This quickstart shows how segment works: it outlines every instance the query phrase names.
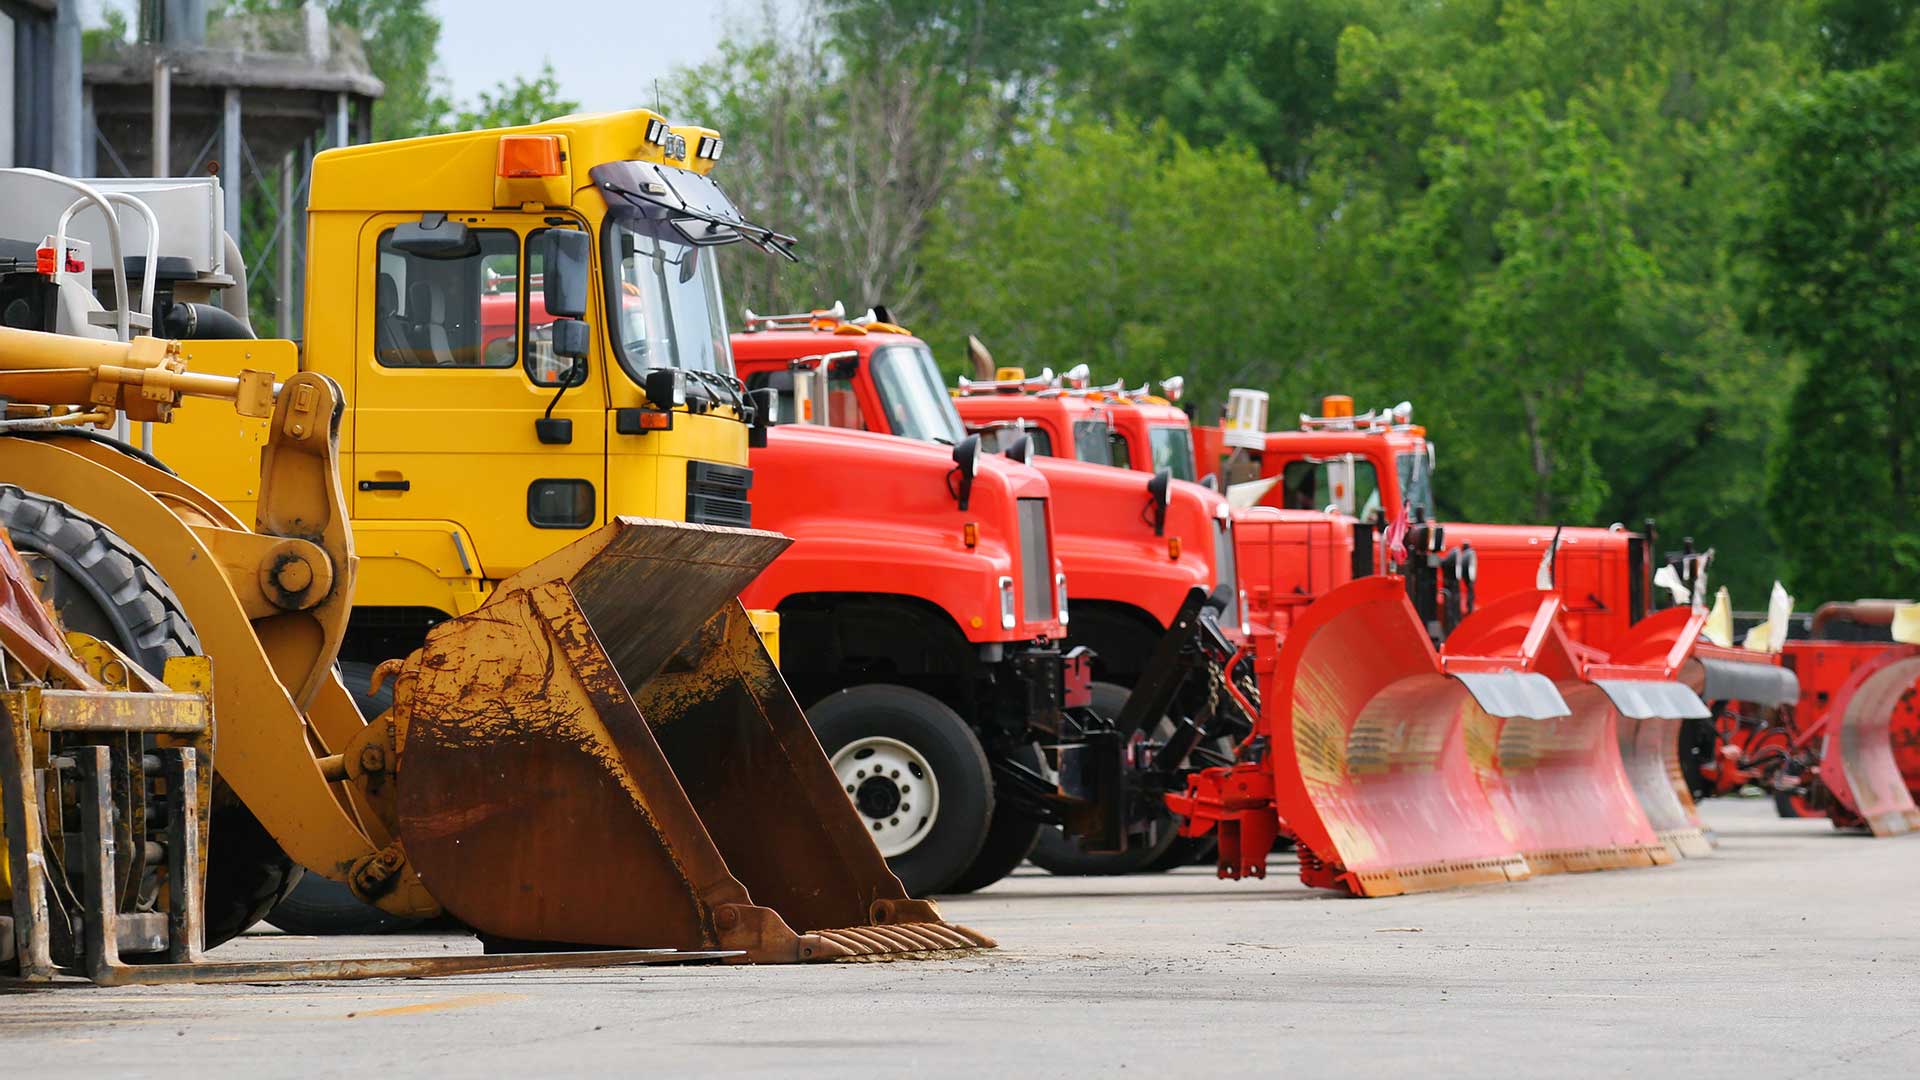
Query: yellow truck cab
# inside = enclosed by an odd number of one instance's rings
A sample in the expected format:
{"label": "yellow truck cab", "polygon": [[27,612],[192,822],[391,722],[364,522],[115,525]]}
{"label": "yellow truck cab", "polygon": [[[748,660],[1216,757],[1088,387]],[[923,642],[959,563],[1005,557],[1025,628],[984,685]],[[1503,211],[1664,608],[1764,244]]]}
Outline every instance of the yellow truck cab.
{"label": "yellow truck cab", "polygon": [[[476,608],[496,582],[620,514],[739,526],[750,525],[748,447],[762,420],[733,374],[714,247],[743,240],[790,257],[792,239],[745,221],[708,174],[722,153],[721,137],[710,129],[672,126],[651,110],[566,117],[526,127],[450,134],[325,151],[315,159],[310,197],[305,339],[298,367],[326,374],[345,389],[341,467],[361,562],[346,658],[370,662],[405,653],[430,624]],[[156,453],[250,520],[258,466],[251,445],[234,445],[231,414],[211,409],[155,431]],[[264,441],[263,428],[254,428],[242,443]]]}

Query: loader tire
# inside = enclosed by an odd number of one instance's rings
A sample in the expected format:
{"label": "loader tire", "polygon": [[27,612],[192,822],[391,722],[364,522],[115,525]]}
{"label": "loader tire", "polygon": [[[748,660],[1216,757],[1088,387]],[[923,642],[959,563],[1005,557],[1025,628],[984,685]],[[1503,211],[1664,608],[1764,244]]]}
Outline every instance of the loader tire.
{"label": "loader tire", "polygon": [[[268,922],[288,933],[319,936],[397,932],[415,928],[425,921],[391,914],[358,899],[345,884],[308,871],[266,917]],[[339,675],[363,717],[371,721],[392,706],[393,690],[391,680],[375,694],[368,691],[376,664],[343,660],[338,663]]]}
{"label": "loader tire", "polygon": [[[157,678],[162,673],[167,659],[201,653],[200,642],[175,593],[149,562],[127,541],[101,523],[66,504],[11,485],[0,485],[0,521],[18,550],[43,557],[51,567],[50,582],[53,603],[65,627],[111,642]],[[245,805],[228,788],[216,772],[208,822],[207,878],[203,898],[206,948],[230,940],[261,919],[298,881],[299,870]]]}
{"label": "loader tire", "polygon": [[[1028,857],[1038,839],[1042,826],[1041,822],[1000,796],[997,789],[993,813],[982,849],[972,863],[945,891],[951,894],[969,893],[986,887],[1006,877]],[[1031,769],[1044,770],[1044,757],[1036,745],[1030,743],[1021,745],[1012,755]]]}
{"label": "loader tire", "polygon": [[985,843],[993,808],[991,773],[983,749],[973,732],[953,709],[924,692],[893,684],[870,684],[839,691],[815,703],[807,719],[861,819],[909,896],[927,897],[945,890],[969,868]]}
{"label": "loader tire", "polygon": [[[1036,865],[1055,875],[1070,876],[1108,876],[1171,868],[1159,865],[1180,838],[1173,826],[1172,816],[1170,811],[1152,844],[1131,844],[1126,852],[1118,854],[1091,854],[1082,850],[1077,840],[1053,825],[1043,829],[1029,857]],[[1093,710],[1105,718],[1118,717],[1130,693],[1126,688],[1110,683],[1096,681],[1091,685]]]}

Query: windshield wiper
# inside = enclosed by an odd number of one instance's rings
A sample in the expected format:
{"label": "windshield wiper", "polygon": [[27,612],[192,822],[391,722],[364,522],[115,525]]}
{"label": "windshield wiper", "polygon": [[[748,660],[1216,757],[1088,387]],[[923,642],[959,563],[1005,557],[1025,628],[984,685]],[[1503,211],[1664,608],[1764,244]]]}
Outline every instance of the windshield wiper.
{"label": "windshield wiper", "polygon": [[932,435],[929,440],[938,444],[951,447],[957,445],[955,441],[949,437],[937,435]]}
{"label": "windshield wiper", "polygon": [[657,206],[673,214],[722,228],[729,228],[764,251],[776,253],[795,263],[801,261],[792,249],[798,238],[779,233],[767,227],[755,225],[739,218],[730,219],[681,203],[677,204],[667,199],[603,180],[600,185],[607,190],[629,198]]}

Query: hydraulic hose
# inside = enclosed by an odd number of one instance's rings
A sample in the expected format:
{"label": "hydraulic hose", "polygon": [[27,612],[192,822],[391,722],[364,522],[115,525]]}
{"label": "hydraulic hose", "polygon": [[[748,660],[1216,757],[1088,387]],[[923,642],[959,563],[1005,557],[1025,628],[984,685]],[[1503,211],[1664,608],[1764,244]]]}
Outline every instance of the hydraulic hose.
{"label": "hydraulic hose", "polygon": [[175,302],[168,307],[160,322],[160,330],[166,337],[185,340],[216,340],[251,339],[255,336],[250,326],[241,318],[225,308],[195,303]]}

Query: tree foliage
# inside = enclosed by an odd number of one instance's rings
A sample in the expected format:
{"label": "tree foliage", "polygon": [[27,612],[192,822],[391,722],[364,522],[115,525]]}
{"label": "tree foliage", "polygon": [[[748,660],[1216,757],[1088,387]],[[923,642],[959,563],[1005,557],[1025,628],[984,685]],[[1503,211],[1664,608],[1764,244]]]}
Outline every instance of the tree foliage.
{"label": "tree foliage", "polygon": [[1807,348],[1774,330],[1761,225],[1780,156],[1771,103],[1801,93],[1823,65],[1871,66],[1902,50],[1906,2],[1595,0],[1112,0],[1090,5],[972,0],[819,0],[800,38],[760,26],[682,76],[673,107],[730,132],[725,180],[756,212],[802,236],[812,263],[795,271],[738,270],[736,294],[758,308],[885,302],[930,337],[951,368],[966,334],[979,334],[1003,361],[1059,368],[1086,360],[1099,378],[1185,375],[1204,418],[1232,385],[1268,388],[1281,418],[1334,391],[1380,406],[1410,398],[1441,448],[1441,510],[1478,519],[1600,524],[1658,519],[1662,536],[1717,547],[1721,579],[1754,604],[1780,569],[1767,473]]}
{"label": "tree foliage", "polygon": [[[1920,71],[1895,61],[1855,70],[1834,70],[1805,91],[1783,99],[1772,118],[1780,159],[1760,220],[1761,286],[1756,321],[1807,360],[1806,373],[1791,401],[1785,438],[1773,461],[1769,505],[1796,592],[1821,598],[1911,595],[1920,567],[1920,435],[1912,412],[1920,401],[1920,322],[1914,318],[1913,301],[1920,289]],[[1833,55],[1843,65],[1858,60],[1857,50],[1847,46]]]}

